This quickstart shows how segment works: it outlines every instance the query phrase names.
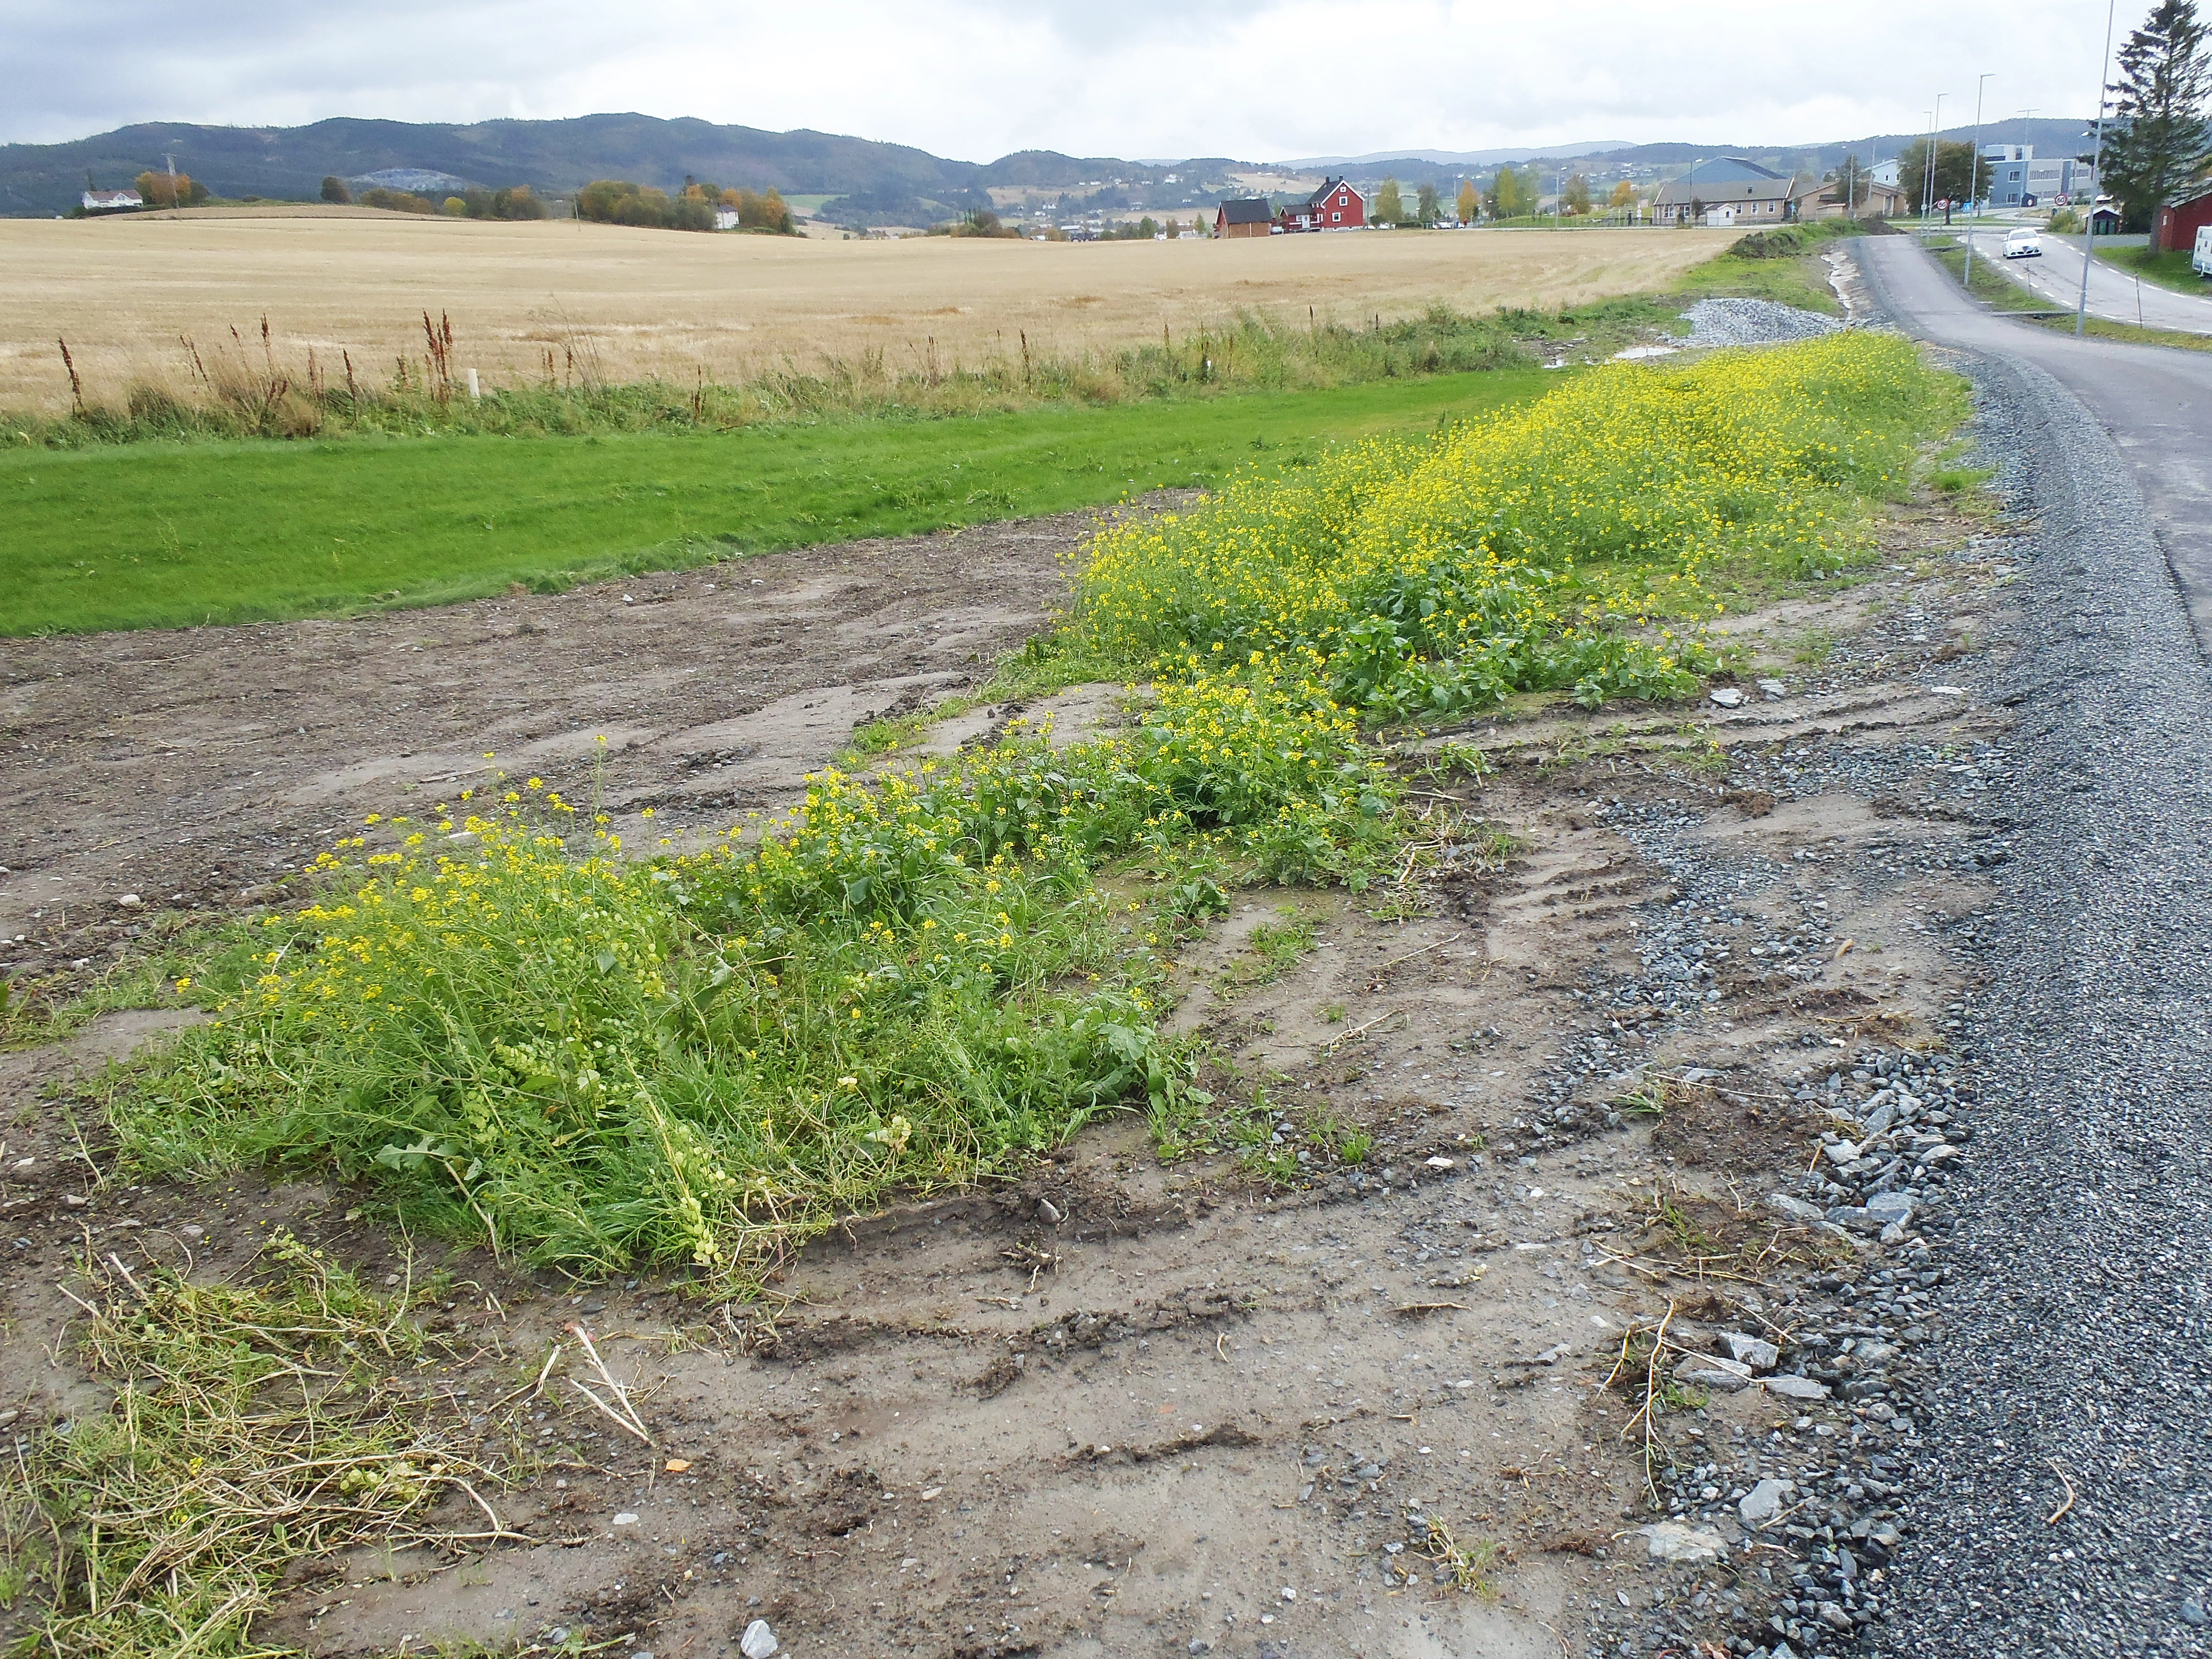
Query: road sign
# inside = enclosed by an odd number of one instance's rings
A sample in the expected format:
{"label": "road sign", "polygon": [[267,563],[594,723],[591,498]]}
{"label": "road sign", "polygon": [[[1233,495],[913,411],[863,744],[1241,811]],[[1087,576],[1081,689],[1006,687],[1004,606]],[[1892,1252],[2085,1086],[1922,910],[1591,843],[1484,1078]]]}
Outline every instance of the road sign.
{"label": "road sign", "polygon": [[1948,211],[1954,204],[1949,198],[1939,198],[1936,205],[1941,210]]}

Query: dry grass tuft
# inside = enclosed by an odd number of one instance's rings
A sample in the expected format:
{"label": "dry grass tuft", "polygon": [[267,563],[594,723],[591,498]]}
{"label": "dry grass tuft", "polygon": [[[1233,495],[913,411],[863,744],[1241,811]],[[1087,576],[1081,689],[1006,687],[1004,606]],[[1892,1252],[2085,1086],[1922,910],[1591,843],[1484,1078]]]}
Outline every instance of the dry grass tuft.
{"label": "dry grass tuft", "polygon": [[513,1538],[483,1495],[498,1478],[465,1449],[459,1428],[428,1420],[394,1375],[421,1355],[426,1340],[410,1315],[416,1287],[383,1297],[288,1234],[276,1237],[252,1281],[207,1284],[161,1267],[133,1269],[112,1254],[83,1262],[82,1349],[94,1375],[114,1389],[110,1411],[47,1429],[15,1448],[13,1465],[0,1472],[0,1587],[7,1601],[33,1594],[40,1606],[30,1621],[38,1651],[112,1659],[232,1654],[249,1649],[251,1628],[289,1560],[371,1542],[391,1547]]}

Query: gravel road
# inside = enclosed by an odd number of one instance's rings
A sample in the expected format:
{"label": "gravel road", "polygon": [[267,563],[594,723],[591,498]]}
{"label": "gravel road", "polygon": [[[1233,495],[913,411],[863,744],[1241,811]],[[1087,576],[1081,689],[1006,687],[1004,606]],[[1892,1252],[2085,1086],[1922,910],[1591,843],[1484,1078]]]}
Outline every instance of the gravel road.
{"label": "gravel road", "polygon": [[2169,353],[2039,361],[2062,345],[1981,318],[1927,283],[1925,257],[1901,242],[1865,247],[1875,284],[1913,331],[1973,346],[1983,446],[2037,514],[2010,702],[2021,723],[2010,794],[2021,817],[1994,921],[1991,976],[1966,1044],[1982,1072],[1981,1157],[1965,1189],[1940,1386],[1923,1462],[1921,1540],[1903,1559],[1901,1606],[1876,1643],[1893,1654],[2178,1656],[2212,1653],[2205,1613],[2212,1583],[2212,1285],[2202,1244],[2212,1230],[2212,1033],[2205,1016],[2212,987],[2212,680],[2174,577],[2206,556],[2193,524],[2146,509],[2160,475],[2127,457],[2059,374],[2081,375],[2111,424],[2129,431],[2128,376],[2154,388]]}

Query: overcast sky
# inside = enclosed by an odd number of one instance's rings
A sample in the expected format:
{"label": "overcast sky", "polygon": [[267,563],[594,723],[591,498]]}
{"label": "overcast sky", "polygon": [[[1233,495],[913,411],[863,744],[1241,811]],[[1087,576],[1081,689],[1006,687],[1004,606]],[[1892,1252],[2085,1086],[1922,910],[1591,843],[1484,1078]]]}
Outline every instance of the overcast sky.
{"label": "overcast sky", "polygon": [[[2087,113],[2095,95],[2105,18],[2090,0],[1867,0],[1841,7],[1777,6],[1765,0],[1564,0],[1536,6],[1425,0],[676,0],[645,7],[587,0],[407,0],[362,5],[299,0],[0,0],[0,141],[58,142],[143,119],[288,126],[339,114],[440,122],[624,111],[861,135],[978,161],[1025,147],[1119,156],[1278,158],[1406,149],[1470,149],[1604,139],[1766,144],[1919,130],[1940,91],[1947,125],[1972,118],[1977,75],[1990,71],[1985,112]],[[2128,0],[2119,33],[2141,20],[2147,0]]]}

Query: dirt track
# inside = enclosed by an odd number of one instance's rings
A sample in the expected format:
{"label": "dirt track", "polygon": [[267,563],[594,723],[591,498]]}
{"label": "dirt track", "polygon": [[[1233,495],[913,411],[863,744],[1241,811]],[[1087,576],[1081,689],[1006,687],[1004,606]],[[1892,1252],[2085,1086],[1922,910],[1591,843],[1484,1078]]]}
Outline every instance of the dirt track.
{"label": "dirt track", "polygon": [[[1723,1571],[1653,1566],[1628,1398],[1603,1386],[1629,1334],[1670,1312],[1675,1340],[1709,1354],[1722,1327],[1772,1333],[1794,1364],[1825,1354],[1846,1293],[1814,1269],[1875,1270],[1881,1247],[1794,1223],[1760,1198],[1793,1187],[1827,1117],[1817,1079],[1891,1043],[1929,1051],[1971,972],[1933,926],[1981,902],[1959,868],[1972,819],[1926,751],[2002,731],[2003,716],[1929,684],[1978,685],[1986,665],[1960,644],[2002,626],[2003,568],[1941,514],[1903,514],[1890,535],[1904,572],[1762,617],[1784,698],[1618,718],[1550,710],[1474,732],[1504,768],[1460,804],[1518,838],[1507,868],[1460,860],[1432,883],[1422,915],[1383,920],[1336,895],[1256,892],[1190,954],[1179,1021],[1217,1044],[1224,1091],[1266,1082],[1291,1151],[1327,1119],[1376,1133],[1364,1165],[1316,1156],[1288,1191],[1219,1158],[1162,1167],[1133,1121],[1094,1130],[1013,1188],[896,1211],[818,1242],[777,1282],[775,1307],[702,1308],[653,1277],[580,1288],[455,1254],[454,1363],[417,1378],[428,1409],[470,1416],[529,1379],[568,1319],[586,1318],[638,1394],[657,1442],[648,1453],[561,1389],[475,1420],[535,1461],[501,1514],[543,1543],[441,1560],[425,1551],[304,1564],[264,1636],[337,1655],[586,1629],[669,1659],[723,1659],[749,1619],[769,1618],[788,1654],[1580,1655],[1624,1634],[1727,1639],[1776,1616],[1789,1556],[1751,1554],[1730,1504],[1757,1474],[1782,1472],[1880,1507],[1911,1435],[1908,1382],[1807,1406],[1754,1386],[1665,1418],[1661,1497],[1746,1553]],[[975,678],[1054,602],[1076,519],[783,556],[613,586],[361,621],[9,645],[5,932],[27,933],[15,968],[121,949],[136,921],[111,902],[240,903],[359,814],[477,775],[485,750],[580,790],[603,732],[608,800],[696,828],[783,795],[867,714],[913,706]],[[380,1277],[400,1265],[398,1241],[349,1213],[355,1195],[316,1185],[116,1186],[38,1091],[146,1035],[145,1018],[99,1026],[74,1049],[5,1056],[0,1209],[23,1241],[0,1259],[1,1388],[32,1423],[96,1407],[97,1390],[44,1355],[71,1310],[54,1288],[79,1242],[237,1269],[281,1221]],[[1317,947],[1275,984],[1237,986],[1252,929],[1287,904],[1313,918]],[[1418,1553],[1431,1518],[1497,1552],[1467,1592]],[[1818,628],[1844,641],[1827,662],[1791,666],[1783,641]],[[1623,1117],[1622,1091],[1663,1073],[1662,1113]]]}
{"label": "dirt track", "polygon": [[896,541],[864,542],[537,596],[523,593],[446,609],[318,622],[0,642],[0,973],[30,975],[120,952],[142,918],[116,901],[134,893],[149,907],[232,904],[309,860],[344,825],[455,794],[497,768],[541,775],[581,801],[598,791],[634,841],[651,805],[663,834],[731,823],[745,809],[785,800],[870,716],[925,707],[986,675],[1000,653],[1036,630],[1064,588],[1055,563],[1094,518],[1073,514]]}

